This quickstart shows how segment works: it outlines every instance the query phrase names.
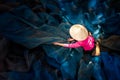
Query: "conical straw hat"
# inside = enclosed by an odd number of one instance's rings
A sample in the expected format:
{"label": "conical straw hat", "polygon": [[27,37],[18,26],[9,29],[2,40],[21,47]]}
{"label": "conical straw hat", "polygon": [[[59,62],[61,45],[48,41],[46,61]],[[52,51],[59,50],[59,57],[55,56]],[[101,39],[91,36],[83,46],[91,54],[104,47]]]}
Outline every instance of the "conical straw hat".
{"label": "conical straw hat", "polygon": [[72,38],[79,41],[85,40],[88,36],[88,32],[86,28],[82,25],[78,24],[76,24],[72,26],[71,27],[69,31],[69,32]]}

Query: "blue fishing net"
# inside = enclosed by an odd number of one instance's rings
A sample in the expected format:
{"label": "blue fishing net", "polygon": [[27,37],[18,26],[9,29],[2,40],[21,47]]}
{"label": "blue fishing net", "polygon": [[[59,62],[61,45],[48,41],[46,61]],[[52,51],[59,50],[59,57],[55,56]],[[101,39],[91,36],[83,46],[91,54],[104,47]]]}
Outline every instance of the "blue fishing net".
{"label": "blue fishing net", "polygon": [[[65,80],[63,79],[70,80],[119,80],[119,57],[118,59],[116,55],[111,57],[115,58],[115,63],[113,62],[114,66],[116,69],[115,71],[113,70],[109,67],[107,61],[109,60],[106,60],[109,55],[107,55],[103,56],[105,54],[101,52],[102,56],[103,57],[92,57],[91,54],[85,55],[83,49],[81,48],[71,49],[53,45],[52,43],[54,42],[71,43],[66,40],[70,37],[69,32],[69,28],[74,24],[81,24],[83,25],[91,32],[95,39],[98,39],[102,34],[102,37],[106,38],[114,34],[114,35],[118,35],[120,34],[119,27],[120,26],[119,22],[120,18],[119,9],[114,4],[120,5],[118,4],[119,0],[116,3],[112,0],[106,0],[108,1],[100,0],[51,0],[24,0],[26,1],[21,0],[17,1],[18,0],[7,0],[3,1],[4,0],[0,1],[6,5],[8,4],[6,2],[10,3],[8,2],[17,3],[15,2],[21,3],[17,6],[9,6],[13,8],[8,11],[7,11],[0,13],[0,35],[2,36],[1,41],[1,49],[0,54],[1,56],[2,54],[0,63],[1,67],[0,69],[1,71],[4,67],[6,71],[0,72],[0,79],[3,80]],[[114,78],[112,75],[112,71],[114,71],[114,72],[116,76]],[[112,6],[112,2],[114,6],[113,8]]]}

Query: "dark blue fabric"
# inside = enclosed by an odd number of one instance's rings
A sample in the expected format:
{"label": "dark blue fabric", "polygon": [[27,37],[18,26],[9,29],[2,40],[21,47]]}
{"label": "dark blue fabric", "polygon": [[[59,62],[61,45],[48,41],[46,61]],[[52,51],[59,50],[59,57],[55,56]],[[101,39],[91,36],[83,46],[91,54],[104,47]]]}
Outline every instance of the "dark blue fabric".
{"label": "dark blue fabric", "polygon": [[107,52],[102,52],[101,55],[102,53],[101,57],[103,65],[103,67],[102,67],[106,76],[106,79],[109,80],[120,80],[120,75],[119,77],[120,71],[120,56],[116,54],[116,56],[114,52],[114,54],[110,54]]}
{"label": "dark blue fabric", "polygon": [[85,54],[84,58],[81,59],[79,65],[78,69],[79,67],[78,72],[78,76],[77,74],[78,78],[76,79],[81,80],[91,80],[92,79],[93,69],[94,64],[93,63],[91,59],[90,55],[88,55],[86,56]]}
{"label": "dark blue fabric", "polygon": [[47,70],[42,66],[40,61],[36,61],[38,62],[35,62],[31,68],[32,69],[28,72],[19,72],[13,71],[9,72],[8,79],[11,80],[55,80],[55,75],[53,75],[49,72],[47,71],[49,70]]}
{"label": "dark blue fabric", "polygon": [[101,62],[101,56],[96,56],[92,58],[93,64],[94,62],[93,71],[93,75],[95,79],[96,80],[106,80],[105,77],[105,75],[102,69]]}
{"label": "dark blue fabric", "polygon": [[[36,47],[41,44],[47,44],[56,41],[65,41],[65,39],[69,36],[64,33],[64,32],[59,29],[58,29],[54,26],[50,26],[51,22],[49,22],[49,20],[50,21],[54,22],[52,21],[54,18],[47,15],[46,16],[44,12],[42,16],[48,17],[48,19],[43,18],[48,21],[48,22],[48,25],[43,25],[45,24],[44,20],[40,20],[42,19],[40,18],[35,14],[26,6],[21,6],[19,7],[11,12],[12,13],[7,13],[0,15],[0,17],[2,21],[0,23],[1,27],[0,28],[1,34],[5,36],[9,39],[21,44],[28,48],[32,48]],[[11,24],[10,26],[5,24]],[[59,33],[55,33],[56,30]],[[17,12],[19,13],[16,13]],[[24,13],[21,13],[22,12]],[[53,19],[50,19],[51,18]],[[54,35],[55,34],[57,35]]]}
{"label": "dark blue fabric", "polygon": [[[120,35],[120,30],[119,32],[120,25],[119,20],[120,22],[120,14],[115,14],[117,15],[113,15],[104,22],[106,23],[102,25],[105,26],[103,28],[104,32],[107,37],[111,35]],[[109,28],[110,27],[112,28]],[[114,28],[113,29],[113,27],[114,27]]]}
{"label": "dark blue fabric", "polygon": [[[57,41],[58,42],[68,43],[67,40],[70,37],[69,32],[69,28],[74,24],[80,24],[85,25],[85,26],[93,35],[95,39],[99,39],[99,35],[104,34],[103,37],[110,36],[114,34],[120,35],[119,27],[120,23],[119,25],[120,16],[115,7],[115,6],[111,7],[112,4],[110,0],[105,1],[103,0],[47,0],[34,0],[30,1],[28,0],[22,1],[24,0],[19,0],[18,2],[22,2],[19,6],[15,7],[9,11],[4,13],[0,13],[0,36],[2,36],[9,40],[10,40],[10,45],[6,44],[0,48],[1,52],[0,55],[2,55],[0,59],[0,65],[1,71],[3,67],[7,69],[3,72],[0,72],[0,79],[7,80],[55,80],[59,79],[64,80],[64,79],[73,80],[89,80],[93,77],[96,80],[104,80],[104,78],[107,80],[120,80],[119,76],[120,72],[119,55],[112,55],[105,52],[103,54],[102,52],[100,57],[93,57],[89,56],[92,54],[86,56],[88,59],[83,58],[85,54],[84,53],[81,47],[76,49],[71,49],[65,48],[58,46],[52,45],[52,43]],[[18,1],[16,0],[5,0],[1,2],[16,2]],[[7,51],[5,55],[3,51],[4,49],[6,45],[8,49],[9,47],[8,53]],[[102,67],[101,65],[102,62]]]}
{"label": "dark blue fabric", "polygon": [[74,49],[73,50],[60,48],[61,47],[56,48],[58,47],[53,47],[49,45],[47,45],[45,46],[44,44],[43,48],[47,54],[48,56],[48,58],[47,59],[49,64],[55,67],[59,70],[60,70],[60,71],[62,74],[63,78],[70,79],[68,78],[73,79],[75,79],[75,76],[77,72],[77,69],[80,58],[81,60],[82,54],[82,49],[81,49],[78,51]]}

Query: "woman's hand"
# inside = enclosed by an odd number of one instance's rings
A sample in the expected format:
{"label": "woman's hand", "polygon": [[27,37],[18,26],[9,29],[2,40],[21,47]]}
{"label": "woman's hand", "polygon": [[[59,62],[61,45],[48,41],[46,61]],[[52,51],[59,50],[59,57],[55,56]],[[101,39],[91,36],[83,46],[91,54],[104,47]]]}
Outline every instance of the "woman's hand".
{"label": "woman's hand", "polygon": [[88,32],[88,34],[92,36],[91,32]]}
{"label": "woman's hand", "polygon": [[53,42],[54,45],[56,45],[64,47],[64,44],[62,43],[57,42]]}
{"label": "woman's hand", "polygon": [[76,40],[72,38],[68,38],[67,42],[68,40],[70,42]]}
{"label": "woman's hand", "polygon": [[54,45],[59,45],[61,43],[57,42],[53,42]]}

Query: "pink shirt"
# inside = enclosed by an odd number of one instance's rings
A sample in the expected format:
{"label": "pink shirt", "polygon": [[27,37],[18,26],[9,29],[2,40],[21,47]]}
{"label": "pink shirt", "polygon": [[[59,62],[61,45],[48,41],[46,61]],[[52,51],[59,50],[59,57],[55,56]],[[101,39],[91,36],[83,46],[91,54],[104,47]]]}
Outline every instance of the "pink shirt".
{"label": "pink shirt", "polygon": [[95,45],[94,42],[94,38],[92,36],[88,36],[87,39],[86,39],[82,41],[78,41],[74,43],[68,44],[64,44],[64,47],[70,48],[74,48],[83,47],[85,49],[83,50],[89,51],[87,50],[92,50],[93,49]]}

